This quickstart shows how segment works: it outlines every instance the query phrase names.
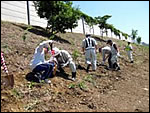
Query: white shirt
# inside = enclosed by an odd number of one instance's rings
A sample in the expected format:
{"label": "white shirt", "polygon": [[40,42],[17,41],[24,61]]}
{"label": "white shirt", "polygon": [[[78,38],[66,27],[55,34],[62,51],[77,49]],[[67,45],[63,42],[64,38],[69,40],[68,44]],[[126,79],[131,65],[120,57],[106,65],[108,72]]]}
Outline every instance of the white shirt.
{"label": "white shirt", "polygon": [[108,46],[102,48],[102,54],[104,51],[105,54],[109,54],[111,52],[111,48]]}
{"label": "white shirt", "polygon": [[68,64],[72,59],[71,55],[67,52],[69,51],[64,50],[60,50],[60,57],[57,58],[58,65],[59,64]]}
{"label": "white shirt", "polygon": [[49,41],[44,41],[41,43],[39,45],[35,50],[35,51],[32,61],[31,59],[30,67],[32,70],[38,65],[44,63],[46,63],[45,58],[45,54],[43,49],[45,46],[49,46],[46,44],[54,42],[51,40],[47,40]]}

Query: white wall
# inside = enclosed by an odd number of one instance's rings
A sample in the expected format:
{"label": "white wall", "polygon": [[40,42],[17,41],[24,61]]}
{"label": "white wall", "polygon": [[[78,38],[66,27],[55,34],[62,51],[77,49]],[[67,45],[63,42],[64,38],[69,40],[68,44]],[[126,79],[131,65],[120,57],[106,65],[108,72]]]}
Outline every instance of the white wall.
{"label": "white wall", "polygon": [[[1,1],[1,20],[13,22],[28,24],[27,7],[27,1]],[[35,10],[35,7],[33,5],[33,1],[29,1],[30,20],[30,25],[34,25],[37,26],[46,27],[47,25],[47,20],[42,18],[42,19],[38,16]],[[78,20],[78,26],[72,30],[75,33],[83,33],[83,26],[82,19]],[[85,33],[92,34],[93,34],[93,29],[88,26],[84,20],[84,25]],[[98,26],[99,25],[94,25],[94,35],[96,35],[100,36],[100,30]],[[111,32],[112,31],[108,30],[108,37],[111,37]],[[116,36],[115,36],[113,32],[113,34],[112,37],[118,39],[120,38]],[[69,29],[65,31],[70,32],[72,31]],[[121,39],[126,39],[122,36],[121,34]],[[128,41],[131,41],[131,38],[128,38]],[[105,32],[103,36],[106,36],[106,34]]]}
{"label": "white wall", "polygon": [[[1,1],[1,20],[14,22],[28,24],[27,8],[27,1]],[[40,19],[40,17],[38,17],[38,16],[33,5],[33,2],[31,1],[29,1],[30,18],[30,23],[31,25],[35,25],[43,27],[46,27],[47,25],[47,21],[44,19]]]}
{"label": "white wall", "polygon": [[46,27],[47,25],[47,20],[39,17],[36,12],[35,9],[34,5],[33,7],[33,2],[31,1],[29,1],[29,5],[30,15],[30,21],[31,25],[35,25],[43,27]]}
{"label": "white wall", "polygon": [[27,24],[28,23],[27,20],[27,10],[26,1],[1,1],[1,20],[9,21],[14,22],[23,23]]}

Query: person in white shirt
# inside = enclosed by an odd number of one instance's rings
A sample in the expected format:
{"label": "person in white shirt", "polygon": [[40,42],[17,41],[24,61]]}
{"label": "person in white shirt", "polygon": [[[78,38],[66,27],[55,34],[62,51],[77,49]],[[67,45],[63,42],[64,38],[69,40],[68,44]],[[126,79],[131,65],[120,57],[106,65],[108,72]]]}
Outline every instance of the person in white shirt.
{"label": "person in white shirt", "polygon": [[[106,47],[99,48],[99,53],[102,53],[102,59],[103,57],[102,62],[101,64],[104,65],[106,60],[107,60],[108,57],[108,63],[110,68],[111,66],[111,48],[108,46],[104,46]],[[107,56],[106,57],[106,55],[107,55]]]}
{"label": "person in white shirt", "polygon": [[97,60],[96,55],[97,47],[97,43],[95,39],[93,38],[88,34],[87,33],[86,37],[82,42],[82,50],[84,55],[85,53],[85,58],[87,66],[87,67],[86,71],[88,72],[91,65],[92,65],[92,70],[95,71],[96,71],[97,66],[96,65]]}
{"label": "person in white shirt", "polygon": [[56,48],[51,49],[53,50],[53,54],[52,54],[55,59],[56,57],[58,65],[58,69],[62,70],[62,68],[67,66],[68,64],[72,72],[72,80],[75,81],[76,77],[76,68],[75,63],[74,63],[72,58],[70,54],[69,55],[68,51],[64,50],[59,50],[59,49],[55,47]]}
{"label": "person in white shirt", "polygon": [[37,76],[39,79],[39,83],[41,80],[45,80],[46,83],[50,83],[50,80],[47,79],[49,78],[51,74],[51,70],[52,70],[54,66],[50,62],[45,60],[45,54],[47,54],[49,50],[49,46],[50,46],[52,50],[52,47],[53,41],[51,40],[47,40],[49,41],[42,41],[44,42],[40,43],[38,47],[36,47],[35,52],[33,58],[30,63],[30,67],[33,73],[38,74]]}
{"label": "person in white shirt", "polygon": [[115,69],[116,70],[120,70],[120,65],[119,67],[118,60],[119,50],[115,42],[112,42],[112,40],[108,40],[107,43],[108,44],[110,45],[111,51],[111,68]]}

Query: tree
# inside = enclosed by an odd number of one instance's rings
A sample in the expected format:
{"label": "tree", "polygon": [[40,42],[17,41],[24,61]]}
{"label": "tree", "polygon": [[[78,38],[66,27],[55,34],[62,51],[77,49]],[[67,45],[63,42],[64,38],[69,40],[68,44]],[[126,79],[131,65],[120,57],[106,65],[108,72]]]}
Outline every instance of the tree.
{"label": "tree", "polygon": [[106,34],[107,37],[108,35],[108,31],[106,30],[110,29],[111,33],[111,38],[112,36],[112,32],[114,32],[114,26],[111,24],[106,23],[104,26]]}
{"label": "tree", "polygon": [[134,30],[132,29],[131,37],[134,42],[135,40],[136,39],[138,34],[137,35],[138,30]]}
{"label": "tree", "polygon": [[[96,17],[95,18],[100,29],[100,34],[103,38],[103,34],[104,24],[104,20],[103,22],[100,16]],[[101,30],[102,30],[102,31],[101,32]]]}
{"label": "tree", "polygon": [[138,44],[141,44],[141,37],[139,35],[136,40]]}
{"label": "tree", "polygon": [[90,20],[90,16],[89,16],[86,14],[82,12],[81,11],[81,15],[83,26],[83,31],[85,35],[84,21],[87,23],[85,24],[88,24]]}
{"label": "tree", "polygon": [[34,5],[38,15],[41,17],[39,18],[46,18],[47,20],[47,30],[48,28],[50,30],[50,34],[53,35],[59,32],[64,33],[65,33],[66,28],[67,29],[71,29],[77,26],[77,21],[79,18],[81,16],[77,14],[80,14],[79,10],[77,8],[73,8],[72,6],[72,2],[66,1],[34,1]]}
{"label": "tree", "polygon": [[119,30],[115,28],[114,27],[114,31],[113,31],[116,36],[119,36],[119,40],[121,38],[120,35],[121,31],[120,33],[120,30]]}
{"label": "tree", "polygon": [[111,33],[111,37],[112,37],[112,33],[114,30],[114,26],[111,24],[106,24],[105,28],[108,29],[110,29]]}
{"label": "tree", "polygon": [[123,33],[122,31],[122,36],[126,37],[124,38],[127,39],[129,35],[127,33]]}
{"label": "tree", "polygon": [[84,15],[84,19],[87,24],[88,26],[89,24],[90,29],[93,29],[93,36],[94,34],[94,25],[96,25],[96,20],[92,17],[86,15],[85,17]]}
{"label": "tree", "polygon": [[120,30],[117,30],[117,37],[118,35],[120,40],[121,39],[120,34],[121,33]]}
{"label": "tree", "polygon": [[97,16],[99,17],[95,17],[101,31],[102,28],[102,36],[103,38],[103,34],[104,30],[103,32],[104,28],[106,31],[105,27],[106,29],[106,21],[111,17],[113,16],[110,15],[104,15],[103,17]]}
{"label": "tree", "polygon": [[[71,21],[68,21],[68,25],[67,23],[68,26],[71,30],[72,33],[72,29],[78,26],[78,22],[77,19],[78,21],[81,17],[81,11],[77,8],[72,8],[72,15],[69,20]],[[71,23],[71,24],[70,25],[70,23]]]}
{"label": "tree", "polygon": [[91,29],[93,29],[93,36],[94,34],[94,25],[96,25],[96,19],[91,17],[90,16],[88,24]]}

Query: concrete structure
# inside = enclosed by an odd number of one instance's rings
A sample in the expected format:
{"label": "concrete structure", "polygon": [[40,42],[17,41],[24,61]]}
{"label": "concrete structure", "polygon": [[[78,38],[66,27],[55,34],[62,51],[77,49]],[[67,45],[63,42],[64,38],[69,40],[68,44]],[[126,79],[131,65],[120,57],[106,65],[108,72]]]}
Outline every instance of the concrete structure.
{"label": "concrete structure", "polygon": [[[33,1],[1,1],[1,20],[13,22],[22,23],[26,24],[30,23],[30,25],[40,26],[42,27],[46,27],[47,25],[47,20],[42,18],[42,19],[38,16],[35,10],[35,8],[33,4]],[[85,33],[92,34],[100,36],[101,35],[100,30],[98,26],[99,25],[94,25],[94,27],[92,28],[88,26],[84,20],[80,19],[79,21],[78,19],[78,26],[72,30],[73,32],[78,33]],[[112,31],[108,30],[108,37],[111,37],[111,32]],[[112,37],[115,38],[119,39],[119,38],[112,33]],[[123,39],[125,39],[121,34],[121,39],[125,40]],[[65,30],[68,32],[71,32],[71,30],[67,29],[69,30]],[[103,36],[106,36],[106,33],[104,33]],[[128,41],[131,41],[131,39],[128,39]],[[83,27],[83,25],[84,26],[84,30]],[[28,9],[30,10],[27,10]],[[84,25],[83,24],[84,22]]]}
{"label": "concrete structure", "polygon": [[[1,20],[14,22],[28,24],[28,20],[27,7],[27,1],[1,1]],[[30,23],[31,25],[35,25],[43,27],[46,27],[47,25],[47,21],[44,19],[40,19],[40,17],[38,17],[37,13],[36,13],[34,5],[33,7],[33,2],[31,1],[29,1],[29,9]]]}

